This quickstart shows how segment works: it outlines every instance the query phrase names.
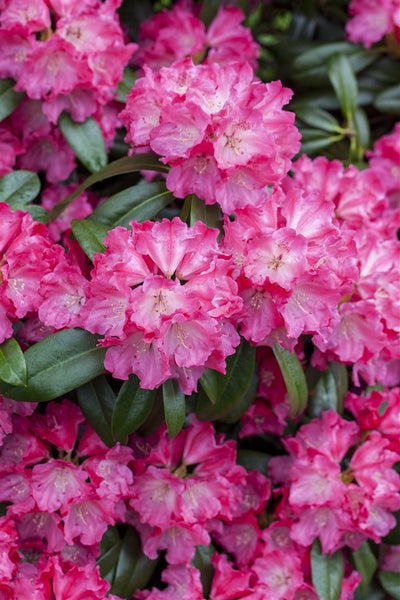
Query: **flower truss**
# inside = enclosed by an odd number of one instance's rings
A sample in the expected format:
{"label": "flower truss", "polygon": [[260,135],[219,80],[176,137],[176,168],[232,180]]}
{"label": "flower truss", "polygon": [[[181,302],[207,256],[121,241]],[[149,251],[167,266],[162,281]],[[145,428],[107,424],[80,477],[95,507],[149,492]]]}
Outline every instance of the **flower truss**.
{"label": "flower truss", "polygon": [[315,3],[315,15],[299,3],[259,2],[238,3],[183,0],[141,3],[112,0],[0,0],[0,600],[390,600],[398,598],[400,543],[400,129],[397,106],[400,11],[399,0],[352,0],[332,9],[331,3]]}

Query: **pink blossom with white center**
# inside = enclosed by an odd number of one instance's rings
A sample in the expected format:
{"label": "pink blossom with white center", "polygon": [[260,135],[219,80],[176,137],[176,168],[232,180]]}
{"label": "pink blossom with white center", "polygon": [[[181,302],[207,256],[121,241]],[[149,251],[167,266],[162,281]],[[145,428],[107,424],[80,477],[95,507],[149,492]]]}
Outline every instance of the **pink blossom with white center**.
{"label": "pink blossom with white center", "polygon": [[16,523],[20,544],[31,543],[35,540],[43,545],[42,551],[48,553],[60,552],[65,547],[66,543],[63,533],[60,527],[60,516],[56,513],[38,512],[27,512],[20,516]]}
{"label": "pink blossom with white center", "polygon": [[295,553],[282,553],[276,550],[264,554],[261,558],[257,558],[252,569],[258,577],[259,584],[261,584],[265,594],[277,600],[293,600],[296,590],[303,582],[303,575],[299,558]]}
{"label": "pink blossom with white center", "polygon": [[372,44],[378,41],[387,34],[393,31],[397,34],[397,29],[399,25],[395,20],[395,16],[398,4],[397,0],[352,0],[349,6],[349,13],[351,17],[346,26],[346,31],[349,39],[353,42],[360,42],[368,49]]}
{"label": "pink blossom with white center", "polygon": [[197,386],[198,380],[206,367],[225,372],[225,358],[233,353],[240,340],[234,325],[229,321],[241,308],[241,300],[237,294],[237,287],[230,275],[231,266],[230,257],[218,249],[217,230],[209,228],[199,220],[190,228],[177,217],[171,221],[165,219],[160,222],[131,223],[132,232],[120,227],[110,231],[105,240],[106,252],[94,256],[94,267],[86,292],[86,301],[81,312],[81,326],[92,332],[106,335],[101,342],[107,349],[105,366],[116,378],[127,379],[131,373],[137,374],[144,389],[153,389],[171,377],[176,378],[185,394],[190,394]]}
{"label": "pink blossom with white center", "polygon": [[210,597],[214,600],[234,600],[241,597],[246,597],[252,589],[250,582],[251,574],[250,570],[244,568],[236,569],[233,566],[228,560],[225,555],[216,553],[212,557],[211,561],[215,571],[211,587]]}
{"label": "pink blossom with white center", "polygon": [[46,29],[50,26],[50,13],[47,4],[44,0],[35,0],[28,2],[25,0],[13,0],[2,10],[1,17],[1,23],[3,27],[12,30],[15,26],[15,29],[29,34]]}
{"label": "pink blossom with white center", "polygon": [[79,468],[72,464],[59,459],[50,459],[47,463],[35,465],[32,470],[31,482],[32,488],[32,494],[40,510],[44,511],[53,512],[61,508],[66,507],[69,502],[85,497],[91,487],[86,483],[87,475]]}
{"label": "pink blossom with white center", "polygon": [[[172,170],[166,184],[179,198],[195,192],[210,205],[219,202],[225,212],[229,213],[260,198],[268,185],[282,180],[290,167],[291,159],[298,149],[299,134],[293,123],[293,114],[282,109],[289,102],[292,92],[277,81],[264,84],[255,78],[249,63],[239,62],[223,66],[216,64],[194,65],[190,59],[182,59],[154,74],[147,68],[128,96],[126,106],[119,116],[127,130],[126,141],[140,150],[150,148],[161,156],[162,161],[169,164]],[[214,174],[212,182],[207,181],[203,173],[207,170],[207,176]],[[232,184],[235,194],[229,193]],[[183,181],[177,174],[184,174]],[[143,113],[144,103],[148,106]]]}
{"label": "pink blossom with white center", "polygon": [[64,526],[64,535],[65,539],[68,544],[73,544],[75,539],[78,538],[82,544],[89,546],[96,544],[100,542],[108,526],[115,524],[114,502],[104,499],[100,499],[94,495],[86,495],[76,500],[72,500],[68,505],[63,506],[62,511]]}

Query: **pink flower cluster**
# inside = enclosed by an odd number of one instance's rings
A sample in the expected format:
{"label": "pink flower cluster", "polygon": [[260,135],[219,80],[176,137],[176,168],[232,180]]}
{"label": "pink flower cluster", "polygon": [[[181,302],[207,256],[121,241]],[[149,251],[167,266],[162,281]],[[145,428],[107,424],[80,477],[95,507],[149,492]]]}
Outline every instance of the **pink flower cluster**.
{"label": "pink flower cluster", "polygon": [[108,348],[105,361],[106,368],[117,378],[126,379],[133,372],[139,377],[143,388],[152,389],[171,378],[176,378],[185,394],[190,394],[196,389],[198,379],[207,367],[225,373],[225,360],[239,343],[239,336],[229,319],[238,312],[242,304],[234,281],[230,275],[231,261],[218,248],[217,239],[218,231],[210,228],[200,221],[190,228],[177,217],[171,221],[165,219],[160,222],[131,223],[132,231],[119,227],[110,231],[105,240],[106,252],[94,256],[94,266],[86,292],[86,301],[80,313],[81,327],[104,336],[102,343]]}
{"label": "pink flower cluster", "polygon": [[352,42],[360,42],[368,49],[372,44],[381,40],[385,35],[393,33],[400,42],[400,4],[398,0],[351,0],[349,7],[349,13],[351,17],[346,25],[346,29],[348,37]]}
{"label": "pink flower cluster", "polygon": [[[151,437],[131,436],[129,445],[107,448],[87,424],[77,406],[67,400],[49,403],[44,411],[35,411],[36,405],[0,399],[0,410],[7,422],[0,447],[0,502],[6,502],[6,515],[0,519],[0,590],[6,598],[49,600],[101,600],[107,596],[109,584],[101,578],[95,563],[103,534],[111,524],[134,527],[141,537],[144,554],[154,560],[164,551],[167,564],[162,576],[166,588],[134,592],[136,600],[204,599],[199,569],[192,562],[197,547],[213,544],[211,596],[214,600],[231,600],[238,597],[250,600],[281,600],[318,599],[311,582],[310,549],[317,536],[327,554],[339,548],[357,549],[365,538],[379,542],[395,524],[392,513],[400,508],[400,477],[392,467],[400,459],[399,448],[394,432],[398,420],[400,396],[399,389],[374,392],[370,410],[366,410],[366,398],[350,394],[345,402],[359,423],[345,420],[331,410],[298,429],[297,435],[283,440],[289,454],[270,459],[269,470],[275,488],[271,499],[271,481],[259,471],[247,470],[237,464],[236,443],[215,432],[212,424],[198,422],[194,417],[174,439],[170,439],[163,424]],[[347,561],[341,599],[351,598],[361,578]],[[378,431],[369,429],[379,420]]]}
{"label": "pink flower cluster", "polygon": [[290,101],[291,91],[276,81],[265,84],[254,78],[252,67],[246,62],[223,65],[217,63],[194,65],[190,59],[183,59],[156,72],[144,66],[144,77],[138,79],[128,96],[126,106],[119,116],[127,129],[127,141],[140,151],[150,149],[162,157],[162,161],[171,167],[167,175],[167,186],[179,199],[194,192],[208,204],[219,203],[224,213],[230,213],[265,198],[266,187],[283,179],[290,167],[292,158],[299,149],[299,133],[294,124],[294,114],[281,108]]}
{"label": "pink flower cluster", "polygon": [[198,62],[227,64],[236,61],[248,61],[255,69],[257,59],[259,55],[259,46],[253,39],[250,29],[240,25],[245,16],[238,7],[220,7],[217,14],[207,29],[202,21],[194,14],[195,10],[192,2],[184,0],[178,2],[169,10],[162,10],[141,24],[139,32],[139,48],[133,57],[134,64],[141,66],[146,65],[153,70],[172,65],[175,61],[191,56],[194,62]]}
{"label": "pink flower cluster", "polygon": [[66,179],[75,166],[74,155],[57,126],[58,118],[63,111],[68,112],[75,121],[83,121],[91,115],[99,122],[106,140],[112,140],[118,123],[117,108],[113,105],[116,95],[116,86],[122,78],[123,70],[138,45],[125,42],[116,11],[120,4],[120,0],[90,0],[66,2],[62,0],[7,0],[2,6],[0,18],[0,77],[5,78],[9,77],[16,81],[15,90],[25,92],[26,96],[18,108],[2,125],[0,136],[10,145],[7,160],[1,157],[0,173],[8,172],[17,158],[18,167],[47,172],[48,180],[52,182]]}

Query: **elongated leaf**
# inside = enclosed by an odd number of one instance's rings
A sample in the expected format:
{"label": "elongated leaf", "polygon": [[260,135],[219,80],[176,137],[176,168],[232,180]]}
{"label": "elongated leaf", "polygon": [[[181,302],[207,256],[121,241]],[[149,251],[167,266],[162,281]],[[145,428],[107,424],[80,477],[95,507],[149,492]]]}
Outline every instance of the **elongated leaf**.
{"label": "elongated leaf", "polygon": [[191,195],[190,212],[190,225],[193,226],[196,221],[201,220],[209,227],[219,228],[221,224],[222,219],[221,210],[218,204],[210,205],[206,205],[204,201],[195,195]]}
{"label": "elongated leaf", "polygon": [[150,170],[164,172],[168,172],[169,168],[161,163],[155,154],[147,153],[149,154],[139,154],[121,158],[111,163],[99,171],[90,176],[71,194],[61,202],[55,206],[51,212],[51,217],[54,219],[68,206],[70,202],[80,194],[94,184],[109,178],[128,173],[144,170]]}
{"label": "elongated leaf", "polygon": [[25,357],[18,343],[13,337],[0,344],[0,379],[6,383],[17,386],[25,386],[27,382],[27,373]]}
{"label": "elongated leaf", "polygon": [[370,143],[370,127],[368,118],[364,109],[358,108],[355,112],[353,116],[353,126],[356,133],[356,141],[357,149],[358,153],[357,160],[361,160],[364,154],[365,150],[369,147]]}
{"label": "elongated leaf", "polygon": [[382,112],[394,114],[400,114],[400,84],[393,86],[386,89],[375,96],[373,103],[376,109]]}
{"label": "elongated leaf", "polygon": [[293,418],[299,415],[303,412],[307,405],[308,393],[306,379],[301,365],[297,355],[286,350],[277,344],[274,344],[273,351],[278,363],[286,385],[290,409],[288,414]]}
{"label": "elongated leaf", "polygon": [[302,135],[302,141],[301,152],[308,154],[312,154],[330,146],[343,139],[344,135],[343,134],[331,135],[324,131],[319,129],[313,129],[299,126],[300,131]]}
{"label": "elongated leaf", "polygon": [[104,202],[97,207],[89,217],[108,226],[116,226],[116,224],[126,225],[130,219],[129,214],[131,210],[141,204],[145,201],[161,194],[167,191],[164,182],[149,182],[142,180],[137,184],[121,191],[111,196]]}
{"label": "elongated leaf", "polygon": [[309,412],[312,417],[319,417],[323,411],[331,409],[338,411],[338,396],[335,379],[332,372],[329,368],[320,374],[316,384],[312,392],[310,399]]}
{"label": "elongated leaf", "polygon": [[108,446],[112,446],[114,442],[111,431],[111,426],[112,414],[116,399],[113,391],[104,376],[100,376],[80,387],[77,391],[78,401],[81,409],[90,425]]}
{"label": "elongated leaf", "polygon": [[137,430],[143,424],[150,414],[155,400],[156,390],[145,390],[140,388],[139,380],[136,376],[132,375],[122,386],[117,397],[114,407],[112,417],[112,435],[114,439],[126,443],[129,434]]}
{"label": "elongated leaf", "polygon": [[127,96],[134,85],[137,75],[133,69],[129,67],[125,67],[123,74],[123,79],[119,83],[117,87],[117,101],[125,103]]}
{"label": "elongated leaf", "polygon": [[204,393],[200,393],[196,405],[196,415],[203,420],[208,420],[229,418],[229,416],[243,400],[248,392],[252,385],[255,366],[255,348],[251,346],[243,339],[233,355],[227,358],[227,366],[225,375],[217,372],[211,369],[205,371],[200,379],[200,383]]}
{"label": "elongated leaf", "polygon": [[22,100],[24,96],[24,92],[16,92],[14,89],[15,81],[9,78],[7,79],[0,80],[0,122],[8,116],[15,110]]}
{"label": "elongated leaf", "polygon": [[343,53],[332,57],[328,63],[328,75],[340,104],[343,113],[349,124],[352,123],[353,117],[358,105],[358,88],[356,79],[349,59]]}
{"label": "elongated leaf", "polygon": [[165,418],[169,434],[171,438],[175,437],[182,428],[185,420],[185,396],[181,390],[178,381],[174,379],[170,379],[165,382],[162,387],[163,389],[163,402]]}
{"label": "elongated leaf", "polygon": [[71,221],[72,231],[79,244],[87,256],[92,260],[95,253],[102,253],[105,249],[103,241],[108,232],[108,228],[104,225],[91,220],[86,219],[78,220],[80,219]]}
{"label": "elongated leaf", "polygon": [[328,555],[322,554],[319,540],[316,540],[313,544],[311,552],[312,582],[318,594],[319,600],[338,600],[341,594],[344,571],[344,562],[342,552],[338,551],[332,555]]}
{"label": "elongated leaf", "polygon": [[100,171],[107,163],[107,155],[103,135],[98,124],[93,118],[89,117],[86,121],[79,123],[74,121],[68,113],[63,112],[59,119],[58,124],[66,140],[71,147],[82,164],[92,173]]}
{"label": "elongated leaf", "polygon": [[40,190],[40,180],[36,173],[25,170],[17,170],[9,173],[0,179],[0,200],[9,204],[14,209],[19,209],[36,198]]}
{"label": "elongated leaf", "polygon": [[384,589],[390,596],[390,600],[400,600],[400,580],[399,582],[400,577],[398,572],[381,571],[378,576],[381,584]]}
{"label": "elongated leaf", "polygon": [[151,560],[142,552],[139,535],[133,528],[129,527],[122,541],[118,558],[115,568],[115,574],[110,592],[124,598],[130,598],[136,590],[144,588],[148,583],[153,573],[158,560]]}
{"label": "elongated leaf", "polygon": [[97,346],[97,337],[81,329],[69,329],[52,334],[29,348],[24,354],[27,371],[27,383],[25,387],[19,386],[13,386],[0,382],[0,394],[18,400],[39,402],[53,399],[63,395],[90,381],[104,371],[104,359],[105,349]]}
{"label": "elongated leaf", "polygon": [[142,181],[135,185],[112,196],[102,204],[91,214],[89,218],[98,220],[106,224],[110,227],[122,226],[127,227],[132,219],[141,222],[154,217],[164,208],[173,201],[174,197],[172,193],[167,190],[163,182],[150,182]]}
{"label": "elongated leaf", "polygon": [[193,564],[200,572],[200,577],[202,585],[204,597],[208,599],[211,589],[211,587],[214,574],[214,569],[211,563],[211,559],[215,551],[215,547],[211,544],[208,546],[202,545],[198,545],[193,559],[191,564]]}
{"label": "elongated leaf", "polygon": [[377,561],[372,551],[368,542],[364,541],[358,549],[352,552],[353,561],[357,571],[359,572],[362,578],[361,582],[359,586],[359,590],[363,598],[367,598],[367,594],[370,583],[372,580],[377,567]]}
{"label": "elongated leaf", "polygon": [[300,120],[314,128],[332,133],[341,133],[341,127],[336,118],[327,111],[321,108],[307,104],[302,103],[295,106],[295,114]]}
{"label": "elongated leaf", "polygon": [[346,366],[340,363],[334,362],[329,363],[329,368],[332,373],[335,380],[336,389],[337,397],[337,411],[342,414],[343,410],[344,400],[347,394],[349,386],[349,375]]}

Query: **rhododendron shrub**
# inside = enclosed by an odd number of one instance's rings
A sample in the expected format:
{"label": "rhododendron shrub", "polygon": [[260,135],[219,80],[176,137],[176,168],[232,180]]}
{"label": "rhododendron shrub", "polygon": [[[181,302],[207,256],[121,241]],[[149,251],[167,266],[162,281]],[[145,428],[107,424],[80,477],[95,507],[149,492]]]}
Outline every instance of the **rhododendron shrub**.
{"label": "rhododendron shrub", "polygon": [[0,8],[0,600],[358,600],[399,599],[400,507],[400,252],[399,5],[395,0],[300,3],[260,2],[73,0],[2,0]]}

